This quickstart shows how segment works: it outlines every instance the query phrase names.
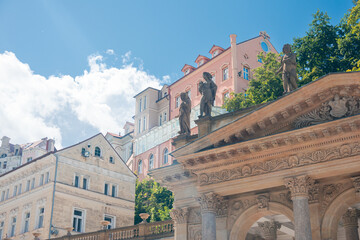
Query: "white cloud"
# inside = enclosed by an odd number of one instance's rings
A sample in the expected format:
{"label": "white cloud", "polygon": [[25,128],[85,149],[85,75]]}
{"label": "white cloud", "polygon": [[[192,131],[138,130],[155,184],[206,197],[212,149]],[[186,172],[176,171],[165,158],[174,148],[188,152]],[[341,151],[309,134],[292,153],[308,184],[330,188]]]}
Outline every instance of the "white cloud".
{"label": "white cloud", "polygon": [[113,49],[109,49],[105,52],[109,55],[114,55],[114,50]]}
{"label": "white cloud", "polygon": [[17,59],[14,53],[6,52],[0,55],[0,100],[1,104],[0,113],[0,137],[4,135],[11,137],[13,143],[22,143],[36,140],[45,137],[55,138],[57,147],[61,147],[64,129],[69,123],[63,124],[56,119],[75,119],[84,125],[88,124],[102,132],[119,132],[126,121],[132,120],[134,113],[134,95],[149,86],[159,88],[161,80],[129,64],[131,52],[126,53],[123,57],[123,63],[129,63],[119,68],[109,67],[104,63],[102,55],[95,55],[89,56],[88,60],[90,71],[85,70],[83,74],[75,77],[69,76],[52,76],[48,78],[33,73],[28,64],[23,63]]}

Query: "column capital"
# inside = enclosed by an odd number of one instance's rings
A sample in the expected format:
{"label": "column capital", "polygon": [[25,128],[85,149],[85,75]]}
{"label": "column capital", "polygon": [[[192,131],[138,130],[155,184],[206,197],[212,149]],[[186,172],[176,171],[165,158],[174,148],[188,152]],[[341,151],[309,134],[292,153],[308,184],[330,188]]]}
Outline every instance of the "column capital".
{"label": "column capital", "polygon": [[351,178],[352,181],[357,195],[358,193],[360,196],[360,176],[355,177]]}
{"label": "column capital", "polygon": [[281,225],[280,223],[273,220],[269,221],[261,222],[258,222],[258,225],[265,237],[265,240],[275,240],[277,235],[277,230],[280,229]]}
{"label": "column capital", "polygon": [[221,205],[223,202],[223,197],[215,193],[211,192],[207,193],[205,193],[201,194],[199,198],[197,199],[199,202],[201,206],[201,211],[204,212],[212,212],[217,213],[218,209]]}
{"label": "column capital", "polygon": [[345,228],[348,227],[358,227],[358,210],[355,208],[349,208],[342,217],[344,226]]}
{"label": "column capital", "polygon": [[292,199],[296,198],[297,197],[304,197],[309,198],[309,190],[314,184],[314,180],[308,176],[306,175],[300,175],[302,176],[297,176],[289,177],[284,179],[285,186],[290,189]]}
{"label": "column capital", "polygon": [[180,224],[187,223],[187,222],[189,215],[189,209],[185,207],[186,208],[176,209],[172,209],[170,213],[171,218],[176,222],[174,223]]}

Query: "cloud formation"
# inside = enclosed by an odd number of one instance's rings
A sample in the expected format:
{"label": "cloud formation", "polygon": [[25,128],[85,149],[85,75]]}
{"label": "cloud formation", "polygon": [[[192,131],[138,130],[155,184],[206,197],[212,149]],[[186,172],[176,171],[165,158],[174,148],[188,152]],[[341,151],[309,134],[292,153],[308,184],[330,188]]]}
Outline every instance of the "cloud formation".
{"label": "cloud formation", "polygon": [[[9,136],[14,143],[23,143],[36,140],[45,137],[55,138],[57,148],[62,147],[63,132],[68,132],[65,128],[81,124],[90,128],[94,128],[101,132],[119,132],[126,121],[131,121],[134,114],[134,95],[147,87],[160,88],[161,80],[130,63],[131,57],[131,52],[126,53],[122,58],[124,65],[119,68],[106,66],[101,55],[93,55],[88,57],[89,70],[85,70],[82,75],[73,77],[68,75],[62,76],[50,76],[49,78],[33,73],[29,65],[20,61],[13,52],[5,52],[0,55],[0,100],[1,104],[0,113],[0,137],[4,135]],[[72,136],[64,136],[68,139]],[[73,132],[74,136],[79,133]]]}

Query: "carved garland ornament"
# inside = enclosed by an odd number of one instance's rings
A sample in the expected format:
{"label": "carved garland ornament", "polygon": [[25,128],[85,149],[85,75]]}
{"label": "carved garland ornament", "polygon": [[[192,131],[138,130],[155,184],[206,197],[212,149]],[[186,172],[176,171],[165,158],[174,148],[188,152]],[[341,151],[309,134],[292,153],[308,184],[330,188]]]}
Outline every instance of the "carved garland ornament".
{"label": "carved garland ornament", "polygon": [[200,185],[204,185],[233,180],[256,175],[264,174],[281,170],[312,164],[339,159],[346,157],[360,155],[360,143],[357,142],[352,144],[345,144],[339,147],[334,147],[327,149],[323,150],[319,150],[312,152],[308,153],[304,153],[284,158],[267,160],[267,161],[248,164],[230,169],[225,169],[217,172],[207,173],[203,173],[198,176],[198,180]]}
{"label": "carved garland ornament", "polygon": [[308,113],[297,118],[294,122],[294,126],[297,128],[301,128],[322,123],[329,121],[334,120],[345,117],[355,115],[360,113],[360,100],[358,97],[350,96],[340,96],[336,94],[333,99],[324,103],[318,108]]}
{"label": "carved garland ornament", "polygon": [[181,224],[186,223],[189,216],[189,212],[188,208],[184,208],[180,209],[173,209],[170,213],[171,218],[178,224]]}

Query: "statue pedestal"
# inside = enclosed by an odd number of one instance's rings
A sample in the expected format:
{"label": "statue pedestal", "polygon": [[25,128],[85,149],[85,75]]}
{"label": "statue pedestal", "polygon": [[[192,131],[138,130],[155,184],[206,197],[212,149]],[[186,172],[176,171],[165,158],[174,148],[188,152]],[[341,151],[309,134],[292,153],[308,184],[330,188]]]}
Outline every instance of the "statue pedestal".
{"label": "statue pedestal", "polygon": [[212,117],[210,116],[206,116],[201,118],[200,117],[197,121],[196,119],[195,122],[198,126],[198,129],[199,137],[201,137],[211,132],[211,127]]}
{"label": "statue pedestal", "polygon": [[173,138],[173,140],[172,145],[176,147],[177,148],[181,147],[194,140],[198,138],[198,135],[197,134],[193,135],[188,135],[182,134],[184,135],[178,135],[177,137]]}

